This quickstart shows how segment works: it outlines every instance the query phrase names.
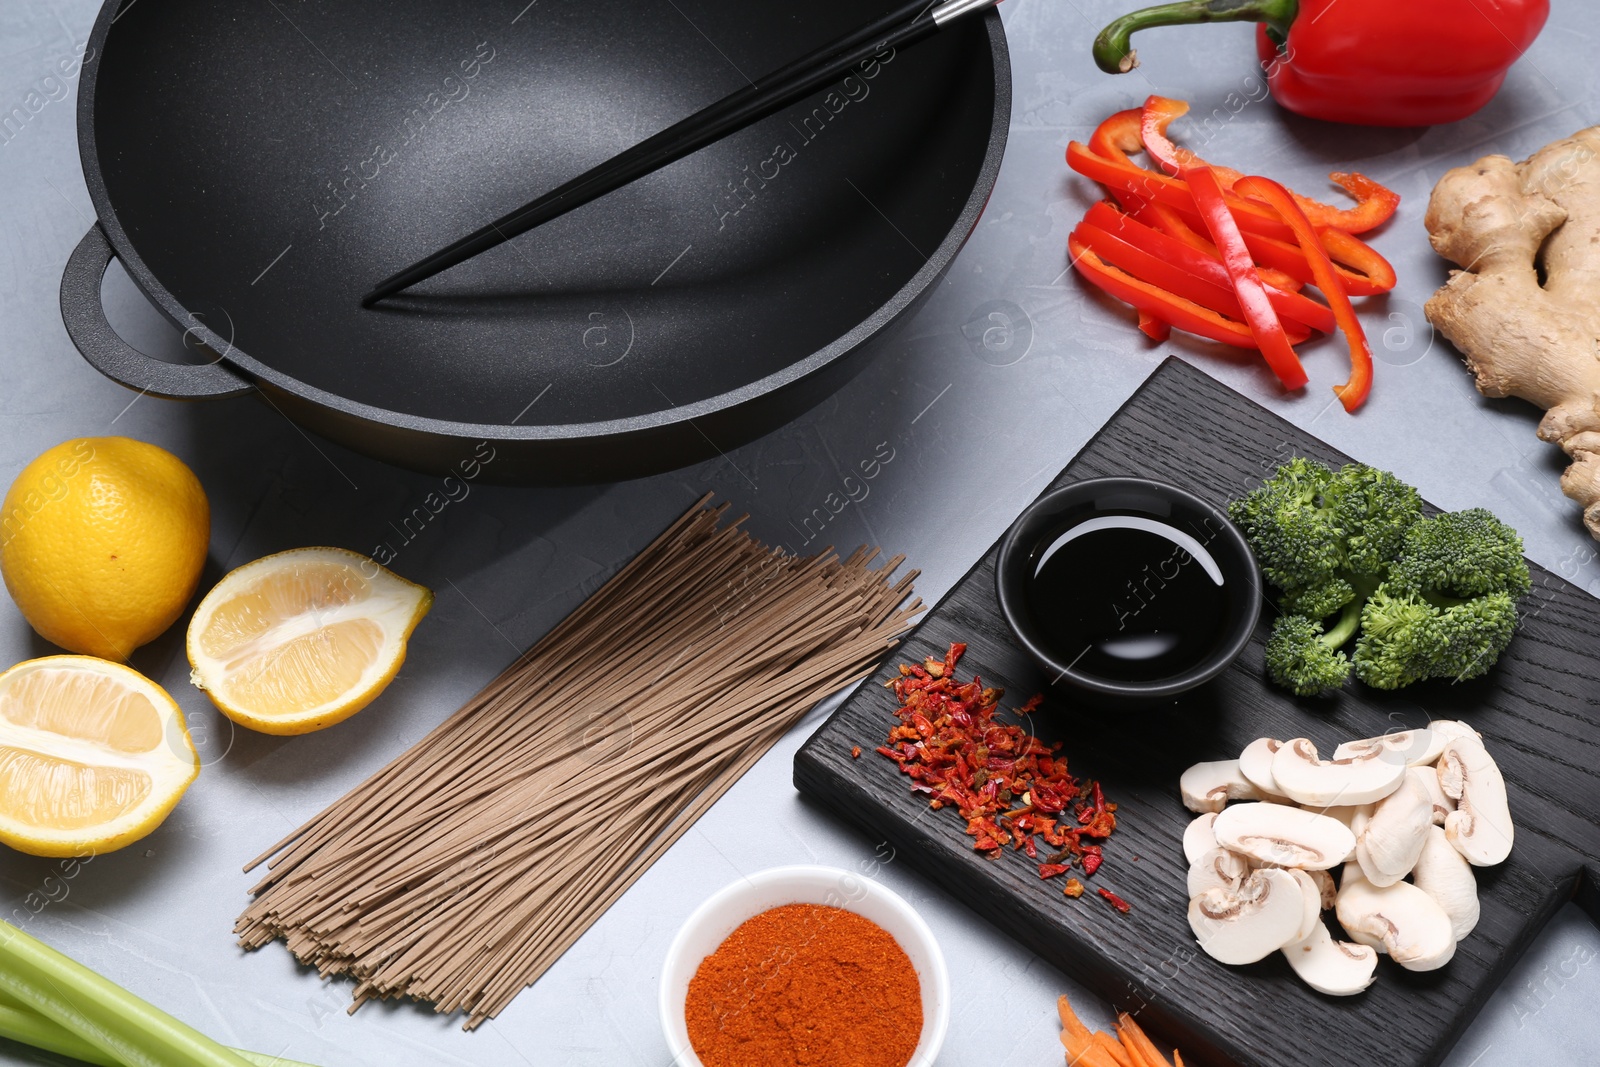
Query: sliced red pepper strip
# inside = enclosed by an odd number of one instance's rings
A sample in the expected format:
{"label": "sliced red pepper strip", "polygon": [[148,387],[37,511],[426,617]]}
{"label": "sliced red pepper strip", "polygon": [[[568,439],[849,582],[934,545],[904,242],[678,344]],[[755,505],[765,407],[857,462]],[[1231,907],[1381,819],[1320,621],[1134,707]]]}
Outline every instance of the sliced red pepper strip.
{"label": "sliced red pepper strip", "polygon": [[1153,340],[1159,343],[1167,341],[1170,337],[1171,325],[1147,312],[1140,310],[1138,328]]}
{"label": "sliced red pepper strip", "polygon": [[[1289,194],[1316,228],[1338,228],[1350,234],[1365,232],[1392,218],[1400,201],[1399,195],[1359,173],[1350,174],[1335,172],[1328,177],[1358,202],[1356,208],[1338,208],[1289,190]],[[1235,185],[1244,175],[1238,171],[1208,163],[1194,152],[1173,143],[1165,134],[1169,124],[1190,111],[1187,102],[1151,95],[1140,110],[1138,137],[1147,155],[1167,173],[1178,177],[1184,167],[1202,165],[1212,167],[1224,189],[1235,191]],[[1103,143],[1116,145],[1125,154],[1139,147],[1127,144],[1127,122],[1121,122],[1108,131]]]}
{"label": "sliced red pepper strip", "polygon": [[1149,158],[1170,175],[1180,176],[1185,165],[1204,165],[1204,161],[1185,150],[1186,159],[1180,159],[1178,148],[1165,136],[1165,131],[1172,121],[1189,112],[1189,103],[1153,95],[1146,100],[1141,111],[1139,134],[1143,146]]}
{"label": "sliced red pepper strip", "polygon": [[[1073,140],[1067,148],[1067,163],[1076,171],[1109,188],[1122,200],[1122,193],[1163,204],[1204,225],[1204,219],[1196,207],[1191,190],[1184,181],[1094,153],[1086,146]],[[1318,234],[1352,295],[1372,295],[1392,289],[1396,281],[1392,267],[1374,249],[1345,232],[1330,228]],[[1265,206],[1225,192],[1224,199],[1249,244],[1258,236],[1277,239],[1276,255],[1262,264],[1278,269],[1302,281],[1310,281],[1310,269],[1296,243],[1293,231]]]}
{"label": "sliced red pepper strip", "polygon": [[1256,349],[1256,342],[1247,325],[1229,320],[1211,310],[1137,278],[1108,264],[1076,236],[1068,236],[1068,245],[1073,265],[1088,281],[1125,303],[1168,321],[1177,328],[1217,342],[1245,349]]}
{"label": "sliced red pepper strip", "polygon": [[1323,250],[1313,225],[1284,186],[1268,178],[1252,176],[1241,179],[1237,187],[1243,195],[1256,198],[1270,205],[1299,235],[1300,245],[1317,276],[1315,282],[1328,298],[1335,318],[1347,341],[1352,365],[1350,378],[1344,385],[1335,387],[1334,391],[1347,411],[1354,412],[1369,395],[1373,372],[1371,353],[1365,334],[1343,284]]}
{"label": "sliced red pepper strip", "polygon": [[[1106,262],[1140,280],[1160,287],[1168,292],[1236,321],[1243,321],[1244,315],[1238,299],[1226,278],[1221,283],[1197,276],[1168,261],[1135,246],[1116,234],[1093,224],[1087,218],[1074,229],[1073,235]],[[1286,326],[1284,328],[1293,344],[1307,339],[1307,330]]]}
{"label": "sliced red pepper strip", "polygon": [[1265,360],[1287,389],[1299,389],[1307,383],[1308,378],[1288,339],[1258,273],[1251,253],[1245,244],[1217,177],[1208,167],[1198,166],[1185,170],[1185,177],[1194,199],[1221,254],[1247,321]]}
{"label": "sliced red pepper strip", "polygon": [[[1082,221],[1111,232],[1130,244],[1192,275],[1232,289],[1225,265],[1213,255],[1207,254],[1146,225],[1134,218],[1124,214],[1102,201],[1092,206]],[[1279,314],[1323,332],[1331,333],[1337,328],[1334,316],[1329,308],[1299,293],[1284,291],[1269,282],[1263,274],[1269,297]],[[1240,312],[1221,307],[1174,289],[1220,312],[1238,317]]]}

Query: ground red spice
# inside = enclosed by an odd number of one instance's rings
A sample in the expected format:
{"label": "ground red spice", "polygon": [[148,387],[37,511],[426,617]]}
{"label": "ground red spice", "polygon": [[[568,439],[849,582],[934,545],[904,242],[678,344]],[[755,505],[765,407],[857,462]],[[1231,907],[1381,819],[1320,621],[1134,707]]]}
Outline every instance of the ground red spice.
{"label": "ground red spice", "polygon": [[704,1067],[904,1067],[914,1053],[923,1025],[919,979],[906,953],[884,929],[852,912],[820,905],[794,904],[771,909],[743,923],[698,968],[689,986],[686,1008],[689,1038]]}

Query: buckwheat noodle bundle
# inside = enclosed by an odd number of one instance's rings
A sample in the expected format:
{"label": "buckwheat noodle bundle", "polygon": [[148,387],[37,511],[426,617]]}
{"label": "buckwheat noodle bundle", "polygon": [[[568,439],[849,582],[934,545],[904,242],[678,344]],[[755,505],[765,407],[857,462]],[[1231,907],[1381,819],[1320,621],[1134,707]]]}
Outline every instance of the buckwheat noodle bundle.
{"label": "buckwheat noodle bundle", "polygon": [[352,1011],[371,998],[409,997],[431,1002],[439,1012],[465,1012],[467,1030],[494,1016],[548,969],[616,899],[819,700],[870,673],[921,608],[910,592],[915,572],[893,581],[901,556],[873,569],[877,551],[800,558],[765,547],[734,523],[718,525],[728,505],[712,508],[702,499],[539,642],[426,737],[246,867],[269,866],[235,928],[242,945],[254,949],[281,937],[295,956],[324,974],[355,978]]}

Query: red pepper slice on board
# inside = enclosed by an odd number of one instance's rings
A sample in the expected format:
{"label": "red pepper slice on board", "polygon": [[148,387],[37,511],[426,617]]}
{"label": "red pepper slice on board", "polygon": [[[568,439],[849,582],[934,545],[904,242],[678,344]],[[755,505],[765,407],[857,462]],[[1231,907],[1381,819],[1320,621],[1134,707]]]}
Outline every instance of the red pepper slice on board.
{"label": "red pepper slice on board", "polygon": [[1366,337],[1342,283],[1323,251],[1313,227],[1287,190],[1279,182],[1253,175],[1240,180],[1236,187],[1242,195],[1259,199],[1273,208],[1299,234],[1300,244],[1317,276],[1316,283],[1328,298],[1335,318],[1348,343],[1352,367],[1350,378],[1344,385],[1335,387],[1334,391],[1347,411],[1354,412],[1366,399],[1370,390],[1373,371],[1371,353]]}
{"label": "red pepper slice on board", "polygon": [[1090,282],[1124,303],[1167,321],[1177,328],[1204,338],[1243,349],[1257,349],[1257,343],[1247,326],[1230,320],[1204,307],[1137,278],[1108,264],[1076,236],[1068,236],[1068,247],[1073,266]]}
{"label": "red pepper slice on board", "polygon": [[1309,380],[1293,349],[1257,271],[1254,260],[1241,235],[1218,179],[1208,167],[1196,166],[1184,171],[1186,180],[1231,278],[1246,319],[1264,359],[1287,389],[1301,389]]}
{"label": "red pepper slice on board", "polygon": [[[1218,259],[1118,211],[1103,200],[1091,207],[1082,222],[1110,232],[1135,247],[1194,276],[1231,289],[1231,283],[1224,264]],[[1326,333],[1332,333],[1338,326],[1329,308],[1299,293],[1279,289],[1263,274],[1263,281],[1274,306],[1281,315]],[[1219,312],[1238,315],[1224,308],[1206,304]]]}

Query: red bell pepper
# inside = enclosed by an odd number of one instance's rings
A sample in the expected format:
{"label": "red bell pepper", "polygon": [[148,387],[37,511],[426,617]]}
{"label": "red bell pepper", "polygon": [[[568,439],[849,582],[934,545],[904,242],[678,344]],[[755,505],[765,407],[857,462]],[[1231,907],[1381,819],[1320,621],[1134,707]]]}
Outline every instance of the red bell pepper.
{"label": "red bell pepper", "polygon": [[1373,370],[1370,347],[1347,293],[1322,249],[1312,226],[1286,189],[1281,184],[1263,177],[1253,176],[1241,179],[1235,186],[1241,195],[1259,199],[1274,208],[1299,235],[1300,243],[1317,275],[1316,283],[1328,298],[1333,314],[1346,338],[1352,363],[1350,380],[1333,389],[1347,411],[1354,412],[1365,400],[1370,390]]}
{"label": "red bell pepper", "polygon": [[1386,126],[1420,126],[1457,121],[1477,111],[1497,93],[1510,67],[1537,37],[1548,17],[1550,0],[1498,0],[1463,5],[1456,0],[1181,0],[1129,13],[1108,25],[1097,37],[1092,50],[1097,66],[1109,73],[1125,73],[1138,62],[1129,40],[1133,33],[1147,28],[1203,22],[1246,21],[1258,23],[1257,48],[1272,94],[1281,106],[1308,117],[1346,123]]}

